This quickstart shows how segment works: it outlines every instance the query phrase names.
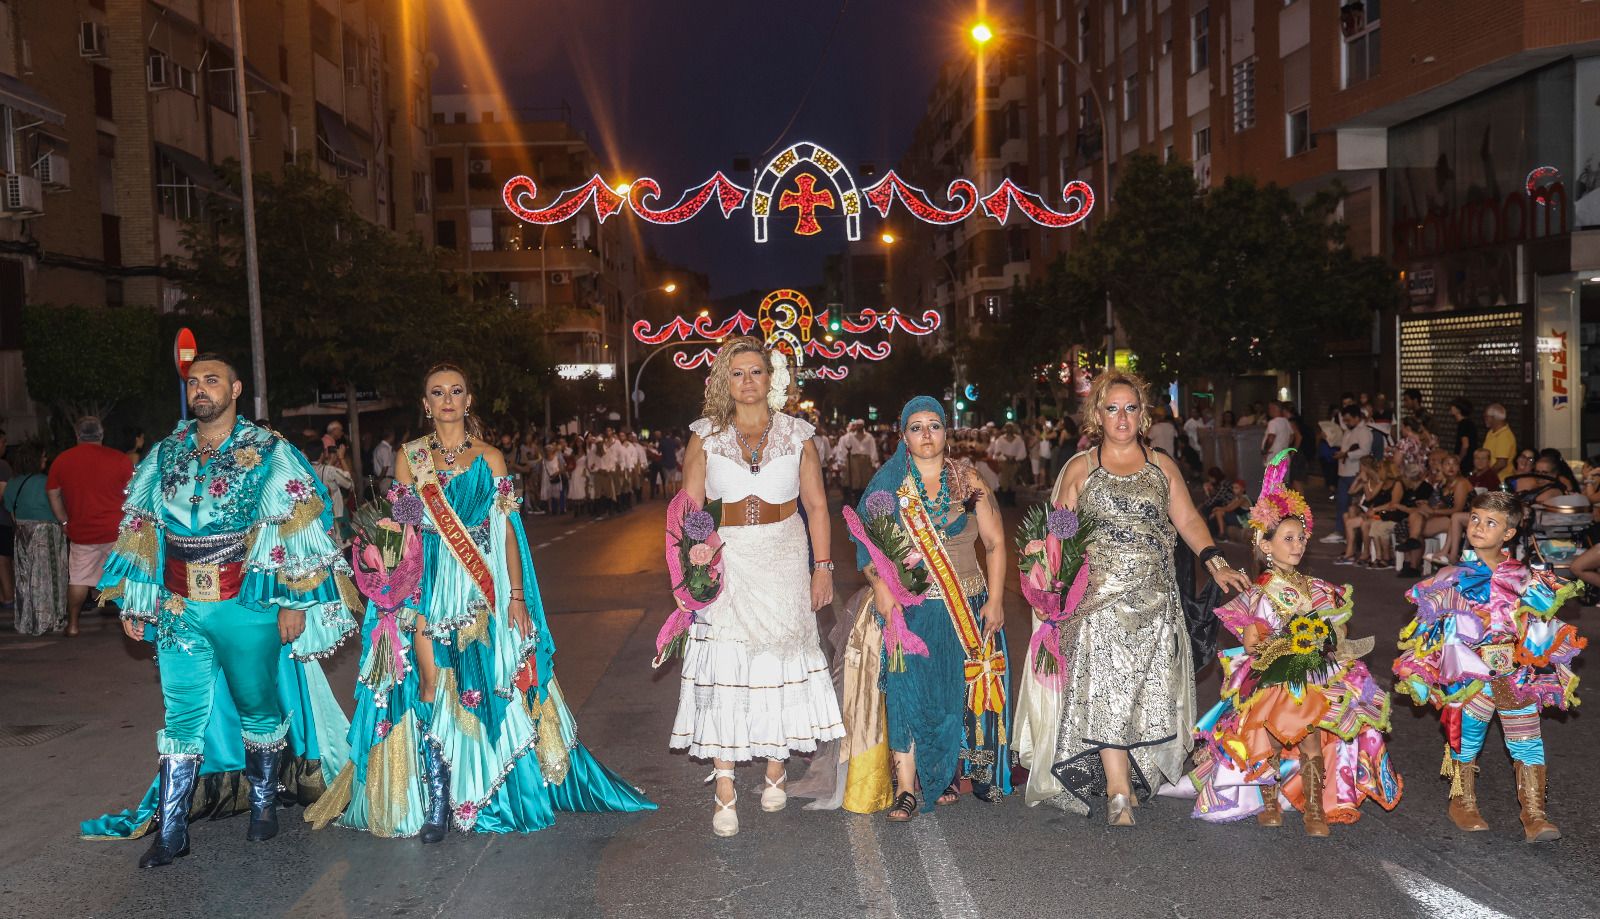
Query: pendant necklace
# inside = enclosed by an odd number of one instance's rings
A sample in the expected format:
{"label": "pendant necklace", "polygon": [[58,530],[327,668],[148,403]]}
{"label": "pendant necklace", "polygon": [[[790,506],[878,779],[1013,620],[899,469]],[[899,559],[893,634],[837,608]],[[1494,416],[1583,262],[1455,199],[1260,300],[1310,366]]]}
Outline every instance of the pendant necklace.
{"label": "pendant necklace", "polygon": [[441,455],[447,466],[453,467],[457,465],[457,460],[460,455],[470,450],[473,443],[469,435],[457,448],[447,448],[440,441],[436,432],[430,436],[429,447]]}
{"label": "pendant necklace", "polygon": [[734,428],[736,437],[741,450],[749,454],[749,471],[753,474],[759,474],[761,470],[761,460],[773,423],[773,417],[769,412],[769,418],[756,447],[752,449],[748,444],[736,424]]}

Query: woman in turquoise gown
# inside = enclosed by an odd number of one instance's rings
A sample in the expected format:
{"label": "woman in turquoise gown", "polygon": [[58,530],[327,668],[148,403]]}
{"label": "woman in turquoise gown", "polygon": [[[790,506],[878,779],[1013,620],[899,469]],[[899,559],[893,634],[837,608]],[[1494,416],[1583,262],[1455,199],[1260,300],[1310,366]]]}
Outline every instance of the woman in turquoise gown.
{"label": "woman in turquoise gown", "polygon": [[441,364],[426,379],[424,405],[435,426],[434,434],[405,445],[398,467],[393,522],[420,530],[422,569],[418,588],[400,603],[379,591],[370,598],[362,631],[365,641],[350,732],[351,762],[307,819],[320,826],[336,817],[339,824],[385,836],[420,836],[424,843],[441,841],[451,824],[466,832],[533,832],[553,824],[555,811],[652,811],[656,805],[597,761],[576,738],[575,722],[553,674],[553,646],[511,477],[500,452],[467,432],[472,395],[459,368]]}

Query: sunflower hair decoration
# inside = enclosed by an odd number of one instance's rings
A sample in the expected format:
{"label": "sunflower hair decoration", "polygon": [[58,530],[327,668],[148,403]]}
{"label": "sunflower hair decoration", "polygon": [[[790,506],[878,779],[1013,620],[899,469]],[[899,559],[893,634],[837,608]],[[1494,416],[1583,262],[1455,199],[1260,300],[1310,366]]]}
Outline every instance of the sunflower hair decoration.
{"label": "sunflower hair decoration", "polygon": [[1308,533],[1313,529],[1313,518],[1304,496],[1285,485],[1289,469],[1289,459],[1294,450],[1290,448],[1277,453],[1269,463],[1264,474],[1261,494],[1252,507],[1249,518],[1249,526],[1261,534],[1270,532],[1285,519],[1294,518],[1301,519]]}

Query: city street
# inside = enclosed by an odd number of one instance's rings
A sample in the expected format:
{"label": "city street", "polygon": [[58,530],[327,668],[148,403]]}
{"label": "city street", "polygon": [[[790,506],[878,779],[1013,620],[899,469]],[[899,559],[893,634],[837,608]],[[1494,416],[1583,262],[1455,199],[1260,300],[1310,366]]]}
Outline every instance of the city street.
{"label": "city street", "polygon": [[[651,671],[652,641],[669,608],[660,547],[662,502],[597,522],[528,518],[544,599],[558,644],[557,671],[578,718],[582,739],[606,764],[648,793],[662,809],[639,817],[560,814],[556,827],[527,837],[455,834],[435,847],[332,828],[313,833],[297,809],[285,811],[281,836],[266,844],[245,843],[243,817],[193,827],[193,854],[169,868],[140,872],[134,865],[147,842],[90,842],[76,837],[78,821],[133,804],[152,778],[161,708],[148,648],[125,641],[114,620],[90,617],[79,640],[0,636],[0,773],[8,777],[0,793],[0,911],[9,916],[201,917],[224,916],[676,917],[1273,916],[1599,916],[1600,812],[1592,795],[1600,730],[1595,715],[1546,719],[1551,813],[1566,835],[1559,843],[1523,844],[1508,760],[1496,735],[1487,743],[1479,794],[1492,830],[1469,837],[1454,830],[1445,815],[1446,784],[1438,778],[1441,736],[1435,717],[1396,700],[1392,752],[1406,785],[1404,799],[1393,814],[1368,805],[1361,821],[1319,841],[1305,838],[1294,814],[1276,831],[1246,823],[1214,827],[1189,819],[1187,802],[1163,798],[1140,810],[1132,830],[1024,806],[1019,795],[991,808],[969,798],[904,826],[845,812],[759,811],[757,767],[740,769],[740,835],[726,840],[711,835],[708,766],[665,749],[678,691],[676,668]],[[1401,582],[1392,573],[1333,567],[1329,547],[1318,544],[1306,564],[1311,573],[1354,581],[1357,609],[1350,634],[1379,636],[1371,668],[1386,683],[1396,633],[1407,617]],[[1008,604],[1013,681],[1020,679],[1028,613],[1012,587]],[[328,663],[328,676],[347,705],[357,657],[354,642]],[[1600,634],[1593,612],[1567,613],[1592,640]],[[1198,690],[1202,710],[1217,698],[1214,666]],[[841,599],[861,583],[855,572],[840,572]],[[851,555],[836,517],[835,558]]]}

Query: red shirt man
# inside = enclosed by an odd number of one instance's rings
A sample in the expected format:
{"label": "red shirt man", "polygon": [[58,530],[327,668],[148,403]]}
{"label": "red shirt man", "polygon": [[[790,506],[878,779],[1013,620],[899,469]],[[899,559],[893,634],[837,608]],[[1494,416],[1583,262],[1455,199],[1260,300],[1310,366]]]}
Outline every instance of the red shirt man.
{"label": "red shirt man", "polygon": [[53,510],[65,523],[66,534],[71,544],[69,562],[69,635],[76,634],[76,612],[100,579],[105,561],[118,536],[124,492],[133,472],[133,464],[126,453],[103,446],[103,427],[98,417],[84,416],[76,424],[78,445],[65,451],[50,464],[47,482],[47,494]]}

